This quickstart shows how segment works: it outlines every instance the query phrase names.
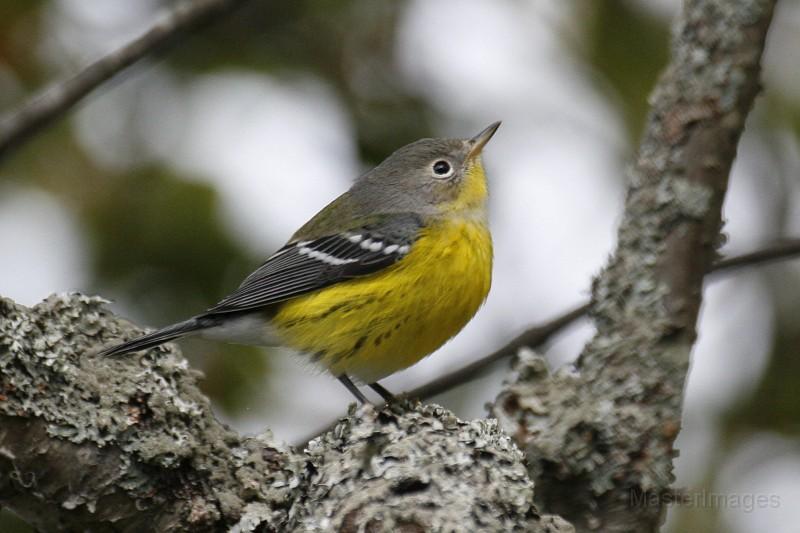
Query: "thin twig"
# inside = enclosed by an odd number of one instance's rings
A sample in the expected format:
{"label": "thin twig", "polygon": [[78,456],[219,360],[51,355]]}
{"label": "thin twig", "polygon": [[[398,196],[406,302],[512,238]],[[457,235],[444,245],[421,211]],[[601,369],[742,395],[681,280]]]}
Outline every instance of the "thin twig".
{"label": "thin twig", "polygon": [[718,260],[713,266],[710,273],[714,274],[729,270],[748,266],[759,265],[773,261],[784,260],[800,254],[800,239],[789,239],[780,241],[756,251]]}
{"label": "thin twig", "polygon": [[71,77],[54,83],[29,99],[18,108],[5,114],[0,120],[0,161],[14,148],[60,117],[79,101],[100,85],[144,57],[171,44],[176,36],[210,21],[213,17],[226,12],[241,4],[244,0],[194,0],[181,3],[155,23],[142,35],[120,48],[89,65]]}
{"label": "thin twig", "polygon": [[585,302],[577,307],[558,316],[545,323],[529,328],[502,347],[460,369],[440,377],[426,384],[405,393],[407,397],[423,400],[429,399],[458,385],[469,382],[483,375],[487,367],[524,347],[535,347],[543,345],[554,335],[585,315],[589,309],[589,302]]}
{"label": "thin twig", "polygon": [[[497,350],[455,371],[437,378],[415,389],[405,392],[402,396],[426,400],[473,380],[484,374],[487,368],[497,361],[514,354],[523,347],[534,348],[540,347],[565,328],[584,316],[589,309],[591,303],[587,301],[576,307],[559,315],[544,323],[531,327]],[[781,241],[752,252],[721,259],[714,264],[709,274],[714,275],[750,266],[755,266],[774,261],[790,259],[800,255],[800,238]],[[336,421],[308,437],[298,440],[297,446],[302,446],[317,436],[331,429]]]}

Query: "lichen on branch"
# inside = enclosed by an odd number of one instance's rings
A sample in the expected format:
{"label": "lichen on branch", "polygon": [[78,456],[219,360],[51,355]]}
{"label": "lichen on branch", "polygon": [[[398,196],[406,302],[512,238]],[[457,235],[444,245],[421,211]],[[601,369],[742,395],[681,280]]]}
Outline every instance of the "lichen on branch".
{"label": "lichen on branch", "polygon": [[104,358],[93,354],[112,339],[140,334],[139,328],[110,314],[103,306],[103,299],[74,295],[53,296],[31,309],[0,298],[0,468],[1,502],[43,531],[75,530],[104,525],[125,531],[172,530],[188,527],[202,530],[237,521],[248,495],[273,504],[275,524],[286,520],[277,504],[287,501],[290,487],[298,485],[301,465],[293,463],[291,454],[267,437],[243,439],[214,419],[207,399],[196,386],[197,372],[188,368],[186,361],[173,347],[162,347],[127,358]]}
{"label": "lichen on branch", "polygon": [[114,359],[93,355],[109,342],[138,335],[142,330],[108,312],[102,299],[75,294],[54,296],[30,309],[0,298],[0,502],[43,531],[294,531],[424,531],[459,528],[467,530],[569,532],[574,528],[556,516],[540,515],[533,504],[533,487],[520,450],[493,420],[461,421],[444,408],[407,401],[378,409],[368,405],[351,411],[338,425],[300,451],[280,445],[268,434],[243,438],[217,421],[196,385],[199,373],[191,369],[173,344]]}

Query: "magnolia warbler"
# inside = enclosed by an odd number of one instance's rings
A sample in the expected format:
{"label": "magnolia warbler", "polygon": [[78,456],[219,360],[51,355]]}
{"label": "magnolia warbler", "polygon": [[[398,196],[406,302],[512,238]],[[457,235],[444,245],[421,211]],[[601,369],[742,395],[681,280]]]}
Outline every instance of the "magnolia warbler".
{"label": "magnolia warbler", "polygon": [[368,401],[350,378],[366,384],[388,401],[392,396],[377,380],[414,364],[447,342],[471,319],[486,298],[491,284],[492,244],[487,222],[487,183],[481,159],[482,150],[501,124],[496,121],[471,139],[422,139],[399,149],[372,170],[359,177],[349,190],[334,200],[297,231],[286,244],[249,275],[233,293],[197,316],[104,350],[105,355],[121,354],[149,348],[191,334],[232,342],[270,346],[284,345],[306,354],[338,378],[362,404]]}

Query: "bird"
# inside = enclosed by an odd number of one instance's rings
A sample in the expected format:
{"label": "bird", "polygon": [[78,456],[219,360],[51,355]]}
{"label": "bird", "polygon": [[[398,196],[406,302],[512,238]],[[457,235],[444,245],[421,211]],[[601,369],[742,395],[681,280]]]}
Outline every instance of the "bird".
{"label": "bird", "polygon": [[305,355],[339,380],[360,403],[370,403],[356,384],[366,385],[388,402],[395,398],[378,380],[416,363],[450,340],[470,321],[488,296],[492,278],[493,249],[487,214],[488,184],[482,160],[483,149],[501,125],[498,120],[471,138],[424,138],[400,148],[374,168],[358,177],[349,189],[311,218],[281,247],[240,283],[238,288],[205,311],[189,319],[106,348],[99,353],[105,356],[116,356],[149,348],[190,335],[236,343],[269,346],[285,346]]}

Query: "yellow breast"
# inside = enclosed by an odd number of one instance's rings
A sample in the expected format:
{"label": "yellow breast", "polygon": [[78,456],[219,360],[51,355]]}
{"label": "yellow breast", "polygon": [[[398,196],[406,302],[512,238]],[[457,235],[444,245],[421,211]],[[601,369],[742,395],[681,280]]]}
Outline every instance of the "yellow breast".
{"label": "yellow breast", "polygon": [[311,355],[314,360],[326,367],[335,375],[345,373],[368,384],[413,364],[437,349],[458,332],[474,315],[487,296],[491,284],[492,248],[490,235],[484,218],[464,216],[435,222],[425,228],[407,256],[394,265],[376,274],[337,284],[318,292],[291,300],[282,305],[273,318],[273,325],[288,346]]}

